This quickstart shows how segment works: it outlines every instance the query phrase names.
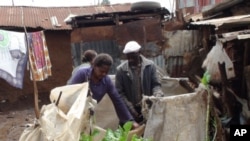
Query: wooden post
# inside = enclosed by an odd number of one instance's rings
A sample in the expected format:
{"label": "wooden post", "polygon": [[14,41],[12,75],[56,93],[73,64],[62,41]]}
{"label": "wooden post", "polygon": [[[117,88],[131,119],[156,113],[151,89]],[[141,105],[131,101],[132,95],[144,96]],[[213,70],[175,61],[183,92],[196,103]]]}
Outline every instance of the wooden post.
{"label": "wooden post", "polygon": [[28,41],[27,32],[26,28],[23,21],[24,21],[23,16],[23,7],[21,7],[22,11],[22,23],[24,28],[25,34],[25,39],[27,46],[27,52],[29,56],[28,58],[29,62],[30,69],[33,80],[34,92],[34,107],[36,118],[39,119],[40,115],[40,111],[38,101],[38,93],[37,84],[35,80],[33,79],[35,79],[34,74],[34,72],[30,62],[31,62],[31,59],[29,53],[30,55],[30,46]]}
{"label": "wooden post", "polygon": [[[31,58],[29,54],[29,63],[31,74],[33,79],[34,95],[34,107],[36,118],[39,119],[40,115],[40,113],[38,101],[38,93],[37,84],[35,80],[34,73],[33,69],[30,62],[31,62]],[[30,54],[30,46],[28,42],[27,36],[27,32],[25,27],[24,26],[25,30],[25,35],[27,47],[27,53]]]}

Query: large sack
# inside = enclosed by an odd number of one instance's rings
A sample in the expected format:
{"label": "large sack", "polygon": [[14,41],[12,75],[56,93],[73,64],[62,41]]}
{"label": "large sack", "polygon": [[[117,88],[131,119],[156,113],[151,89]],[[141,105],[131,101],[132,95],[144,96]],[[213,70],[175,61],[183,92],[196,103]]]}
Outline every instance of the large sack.
{"label": "large sack", "polygon": [[116,113],[115,109],[111,100],[109,96],[106,94],[103,98],[95,107],[95,117],[96,125],[104,129],[110,129],[114,130],[118,128],[119,124],[119,120]]}
{"label": "large sack", "polygon": [[[88,134],[90,131],[90,129],[97,129],[100,133],[93,137],[93,141],[98,141],[102,140],[106,133],[106,129],[110,127],[112,123],[114,125],[113,130],[118,129],[118,120],[112,104],[107,94],[102,101],[104,103],[100,103],[99,108],[95,109],[96,103],[91,97],[87,97],[88,87],[88,83],[82,83],[84,84],[66,85],[68,86],[57,87],[51,90],[50,96],[51,104],[44,105],[41,110],[41,117],[33,124],[29,127],[24,130],[19,139],[19,141],[79,141],[81,132]],[[129,141],[133,135],[136,134],[140,137],[143,133],[146,125],[142,125],[140,128],[133,130],[129,132]],[[97,126],[90,117],[89,110],[90,108],[96,112],[97,109],[97,115],[93,115],[99,120]],[[57,100],[58,101],[60,93],[61,93],[60,99],[58,105],[56,105]],[[100,128],[99,124],[103,125]]]}
{"label": "large sack", "polygon": [[146,125],[144,136],[146,138],[151,138],[155,141],[177,141],[175,140],[182,141],[204,141],[206,133],[206,119],[207,97],[206,92],[201,91],[194,93],[189,93],[180,95],[165,97],[157,98],[159,97],[148,97],[144,96],[143,101],[143,111],[144,116],[148,118]]}
{"label": "large sack", "polygon": [[[59,97],[60,93],[61,93],[61,97],[60,98],[57,106],[66,114],[67,114],[71,107],[74,103],[77,98],[82,91],[83,87],[84,89],[84,93],[85,91],[87,95],[88,87],[89,86],[80,86],[83,84],[76,84],[72,85],[66,85],[61,87],[57,87],[51,90],[50,95],[50,99],[51,103],[56,103]],[[85,83],[84,85],[89,85]]]}
{"label": "large sack", "polygon": [[[84,84],[79,84],[63,86],[55,88],[51,91],[51,95],[54,92],[58,93],[62,93],[58,106],[54,103],[49,104],[42,107],[41,112],[41,117],[37,121],[37,123],[26,129],[24,131],[20,137],[19,141],[79,141],[80,137],[80,133],[83,131],[88,130],[89,126],[89,108],[92,108],[94,102],[91,97],[87,97],[88,87],[88,83],[82,83]],[[70,104],[70,108],[69,108],[63,104],[67,100],[66,97],[72,100]],[[56,102],[58,97],[54,96],[55,100]],[[75,98],[72,98],[67,96],[71,96]],[[70,94],[66,96],[64,94]]]}
{"label": "large sack", "polygon": [[181,94],[188,93],[188,90],[184,88],[184,87],[180,85],[180,81],[182,80],[186,80],[187,82],[188,78],[176,78],[164,76],[165,77],[162,77],[161,81],[162,91],[163,91],[165,96],[179,95]]}

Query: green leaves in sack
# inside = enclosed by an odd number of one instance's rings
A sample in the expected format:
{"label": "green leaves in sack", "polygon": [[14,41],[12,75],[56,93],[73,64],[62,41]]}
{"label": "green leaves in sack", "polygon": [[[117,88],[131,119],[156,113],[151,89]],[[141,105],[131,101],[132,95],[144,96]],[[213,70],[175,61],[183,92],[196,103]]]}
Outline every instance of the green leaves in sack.
{"label": "green leaves in sack", "polygon": [[202,84],[203,84],[207,87],[210,81],[211,75],[206,71],[203,75],[201,82],[202,80]]}

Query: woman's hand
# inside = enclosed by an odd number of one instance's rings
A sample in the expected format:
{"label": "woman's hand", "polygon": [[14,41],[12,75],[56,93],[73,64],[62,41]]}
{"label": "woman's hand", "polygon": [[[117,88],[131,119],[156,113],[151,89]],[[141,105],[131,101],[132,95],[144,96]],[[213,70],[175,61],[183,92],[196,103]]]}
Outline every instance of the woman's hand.
{"label": "woman's hand", "polygon": [[140,126],[137,122],[133,121],[132,127],[132,131],[133,130],[139,127]]}

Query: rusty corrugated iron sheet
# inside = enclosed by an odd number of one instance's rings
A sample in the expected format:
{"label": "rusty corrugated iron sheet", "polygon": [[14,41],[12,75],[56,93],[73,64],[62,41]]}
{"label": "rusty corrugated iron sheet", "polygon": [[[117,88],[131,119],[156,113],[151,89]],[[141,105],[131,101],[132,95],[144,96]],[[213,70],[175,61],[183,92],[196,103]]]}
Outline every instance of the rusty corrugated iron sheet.
{"label": "rusty corrugated iron sheet", "polygon": [[148,42],[157,42],[162,41],[164,40],[164,36],[162,34],[162,30],[161,23],[160,19],[149,19],[147,20],[141,20],[124,24],[120,26],[115,26],[115,38],[117,42],[121,45],[125,45],[128,41],[133,40],[135,40],[141,44],[144,44]]}
{"label": "rusty corrugated iron sheet", "polygon": [[111,55],[113,59],[113,64],[110,69],[109,73],[111,74],[115,74],[116,70],[116,68],[121,62],[120,58],[121,52],[117,43],[113,40],[98,40],[100,41],[90,42],[72,43],[71,44],[71,50],[73,63],[74,67],[75,67],[81,64],[81,54],[85,51],[89,49],[95,50],[98,54],[101,53],[107,53]]}
{"label": "rusty corrugated iron sheet", "polygon": [[[73,63],[74,67],[75,67],[81,64],[81,54],[85,51],[89,49],[95,50],[98,53],[107,53],[111,55],[114,61],[112,66],[109,72],[111,74],[115,74],[116,72],[116,67],[123,61],[124,61],[122,57],[122,49],[123,47],[117,44],[117,42],[113,40],[98,40],[100,41],[89,42],[71,43],[71,50]],[[155,57],[151,57],[154,56],[152,55],[149,57],[147,57],[151,60],[155,62],[155,64],[163,70],[165,70],[165,60],[163,55],[159,55]],[[154,43],[148,43],[148,45],[146,46],[153,46],[151,47],[152,49],[154,45],[155,47]],[[152,53],[156,52],[154,51],[150,52]],[[143,53],[142,51],[143,55],[146,55]],[[144,45],[143,48],[145,48],[145,47]],[[146,47],[146,48],[150,48],[148,47]]]}
{"label": "rusty corrugated iron sheet", "polygon": [[[0,6],[0,27],[25,27],[23,26],[30,28],[41,28],[47,30],[71,30],[71,26],[66,24],[63,19],[67,18],[70,14],[77,15],[86,15],[102,13],[122,12],[129,11],[132,4],[128,3],[126,4],[117,4],[113,5],[97,6],[75,7],[37,7],[15,6]],[[53,26],[50,19],[52,16],[56,16],[58,23],[61,25],[56,27],[54,26]]]}
{"label": "rusty corrugated iron sheet", "polygon": [[71,33],[71,42],[74,43],[83,42],[87,42],[103,40],[110,40],[114,39],[114,31],[113,26],[101,26],[99,27],[78,28],[75,28]]}
{"label": "rusty corrugated iron sheet", "polygon": [[[171,77],[185,77],[189,74],[187,74],[190,70],[191,69],[196,69],[194,68],[188,68],[188,66],[191,66],[193,62],[197,55],[196,53],[199,48],[201,40],[200,38],[200,34],[198,30],[177,30],[175,31],[166,31],[164,32],[164,36],[168,39],[168,43],[169,47],[164,50],[163,54],[166,60],[166,69],[168,73]],[[196,65],[194,66],[200,68],[199,64],[198,63],[193,65]]]}
{"label": "rusty corrugated iron sheet", "polygon": [[214,29],[217,29],[223,26],[234,25],[249,25],[250,21],[250,14],[248,14],[246,15],[233,16],[227,17],[214,19],[199,21],[195,22],[191,22],[191,25],[213,25],[217,28]]}
{"label": "rusty corrugated iron sheet", "polygon": [[154,19],[149,19],[147,20],[141,20],[124,24],[117,26],[105,26],[81,28],[75,28],[71,33],[71,41],[72,43],[83,42],[88,42],[102,40],[115,40],[119,45],[124,46],[127,42],[131,40],[135,40],[141,44],[143,44],[146,42],[157,42],[162,41],[166,38],[161,34],[162,32],[161,24],[160,20]]}

